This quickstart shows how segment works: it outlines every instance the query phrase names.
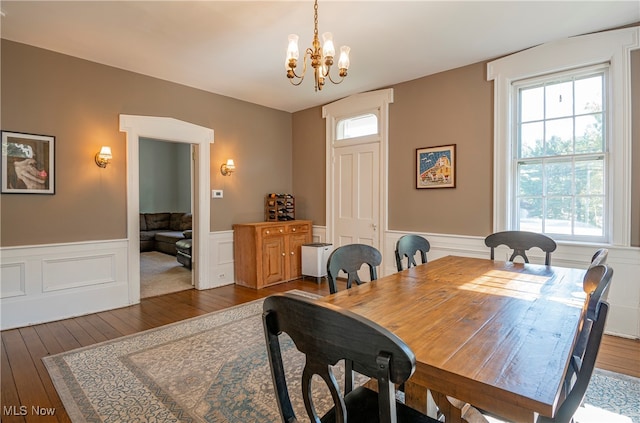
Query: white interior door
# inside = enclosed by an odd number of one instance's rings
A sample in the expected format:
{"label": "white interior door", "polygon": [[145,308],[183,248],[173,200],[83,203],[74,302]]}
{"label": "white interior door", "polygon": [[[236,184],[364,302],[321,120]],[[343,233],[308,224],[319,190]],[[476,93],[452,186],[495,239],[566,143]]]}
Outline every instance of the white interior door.
{"label": "white interior door", "polygon": [[335,149],[333,200],[335,215],[334,247],[356,243],[367,244],[379,249],[380,244],[379,229],[380,180],[379,161],[379,143],[370,143],[339,147]]}
{"label": "white interior door", "polygon": [[[387,194],[387,171],[386,167],[388,146],[388,105],[393,102],[393,89],[381,90],[357,94],[337,101],[323,107],[323,116],[326,120],[326,183],[326,238],[335,248],[352,243],[369,244],[382,252],[382,263],[378,271],[383,274],[385,258],[383,239],[386,226]],[[368,268],[361,270],[361,280],[369,280]]]}

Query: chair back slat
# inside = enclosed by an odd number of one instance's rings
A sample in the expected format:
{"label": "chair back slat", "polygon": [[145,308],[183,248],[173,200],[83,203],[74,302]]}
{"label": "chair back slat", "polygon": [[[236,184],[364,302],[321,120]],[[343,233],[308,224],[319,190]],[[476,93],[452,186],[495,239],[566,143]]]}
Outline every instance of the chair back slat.
{"label": "chair back slat", "polygon": [[336,249],[332,252],[327,261],[327,277],[331,294],[338,292],[337,283],[337,278],[338,274],[342,269],[347,275],[347,289],[351,288],[353,282],[359,285],[363,283],[357,273],[363,265],[367,265],[369,269],[370,280],[377,280],[377,271],[376,267],[380,265],[382,260],[382,255],[376,248],[365,244],[347,244]]}
{"label": "chair back slat", "polygon": [[419,251],[422,263],[427,263],[427,253],[430,249],[430,243],[423,237],[411,234],[403,236],[397,241],[396,246],[395,253],[397,270],[402,272],[403,268],[402,260],[406,257],[407,259],[407,268],[417,265],[415,258],[415,256]]}
{"label": "chair back slat", "polygon": [[604,248],[601,248],[596,251],[592,257],[591,261],[590,266],[596,266],[601,264],[603,265],[607,263],[608,253],[608,249]]}
{"label": "chair back slat", "polygon": [[545,265],[551,265],[551,253],[556,250],[557,246],[556,242],[548,236],[538,233],[523,231],[505,231],[492,234],[485,238],[485,245],[491,249],[491,259],[495,260],[495,249],[501,245],[505,245],[514,250],[508,261],[513,261],[517,256],[522,257],[525,263],[529,263],[529,259],[525,252],[533,248],[538,248],[545,252]]}

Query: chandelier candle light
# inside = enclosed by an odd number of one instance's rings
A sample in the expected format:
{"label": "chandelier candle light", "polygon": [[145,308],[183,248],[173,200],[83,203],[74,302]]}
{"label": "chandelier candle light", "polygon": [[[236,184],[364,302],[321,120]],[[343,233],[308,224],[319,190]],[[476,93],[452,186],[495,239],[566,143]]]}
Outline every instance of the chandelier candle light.
{"label": "chandelier candle light", "polygon": [[314,9],[314,32],[312,48],[307,48],[303,60],[303,69],[301,75],[296,74],[295,70],[299,56],[298,41],[298,35],[290,33],[285,66],[287,71],[287,77],[293,85],[300,85],[304,79],[307,67],[307,55],[311,60],[311,65],[314,69],[315,85],[315,91],[321,91],[325,82],[325,78],[329,78],[332,83],[337,84],[341,83],[347,75],[347,71],[349,67],[349,53],[350,49],[347,45],[340,48],[340,55],[338,63],[340,80],[335,81],[331,78],[330,69],[334,62],[335,50],[332,34],[329,31],[323,34],[324,45],[321,46],[318,36],[318,2],[315,0]]}

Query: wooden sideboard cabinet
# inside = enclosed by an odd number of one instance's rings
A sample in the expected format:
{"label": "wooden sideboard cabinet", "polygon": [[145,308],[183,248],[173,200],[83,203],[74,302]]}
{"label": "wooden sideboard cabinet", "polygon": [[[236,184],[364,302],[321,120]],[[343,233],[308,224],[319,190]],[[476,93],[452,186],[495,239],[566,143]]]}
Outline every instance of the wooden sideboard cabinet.
{"label": "wooden sideboard cabinet", "polygon": [[285,222],[262,222],[233,225],[234,235],[234,261],[235,283],[240,285],[258,289],[275,284],[299,278],[302,276],[301,269],[301,246],[312,241],[312,222],[305,220],[294,220]]}

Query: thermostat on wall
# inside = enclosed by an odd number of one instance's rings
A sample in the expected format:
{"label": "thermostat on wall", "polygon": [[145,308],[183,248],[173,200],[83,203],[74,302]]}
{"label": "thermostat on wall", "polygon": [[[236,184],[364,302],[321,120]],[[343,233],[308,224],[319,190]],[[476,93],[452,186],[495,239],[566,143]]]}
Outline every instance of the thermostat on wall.
{"label": "thermostat on wall", "polygon": [[223,198],[223,190],[212,190],[212,198],[216,199],[221,198]]}

